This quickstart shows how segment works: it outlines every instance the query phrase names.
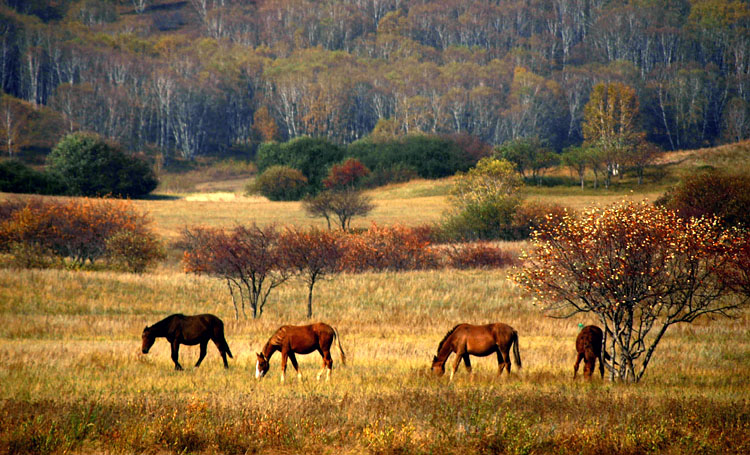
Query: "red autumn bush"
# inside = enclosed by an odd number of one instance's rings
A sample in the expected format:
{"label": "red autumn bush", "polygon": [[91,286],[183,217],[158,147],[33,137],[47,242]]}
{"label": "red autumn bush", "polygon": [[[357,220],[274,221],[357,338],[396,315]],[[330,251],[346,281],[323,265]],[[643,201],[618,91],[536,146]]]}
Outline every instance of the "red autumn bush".
{"label": "red autumn bush", "polygon": [[517,258],[510,253],[488,243],[482,242],[480,243],[474,243],[458,245],[453,245],[446,249],[446,261],[448,266],[459,269],[482,268],[502,268],[513,264],[517,262]]}
{"label": "red autumn bush", "polygon": [[336,190],[356,187],[360,180],[370,174],[370,170],[357,159],[351,158],[341,164],[334,164],[331,168],[328,175],[323,181],[324,186],[328,189],[332,189]]}
{"label": "red autumn bush", "polygon": [[367,231],[349,236],[341,263],[341,270],[351,272],[390,270],[398,271],[403,270],[430,269],[439,267],[440,262],[438,254],[429,248],[430,242],[425,239],[422,232],[408,227],[401,226],[381,227],[373,224]]}
{"label": "red autumn bush", "polygon": [[[48,201],[40,199],[32,199],[22,206],[16,206],[4,220],[0,220],[0,244],[17,252],[32,252],[69,260],[72,266],[81,266],[88,262],[93,263],[100,259],[113,259],[130,270],[139,271],[163,257],[160,241],[150,229],[151,220],[144,214],[137,211],[129,201],[119,200],[103,200],[82,198],[65,201]],[[108,242],[116,236],[120,236],[119,241],[111,243],[112,249],[108,248]],[[130,247],[124,246],[129,241]]]}

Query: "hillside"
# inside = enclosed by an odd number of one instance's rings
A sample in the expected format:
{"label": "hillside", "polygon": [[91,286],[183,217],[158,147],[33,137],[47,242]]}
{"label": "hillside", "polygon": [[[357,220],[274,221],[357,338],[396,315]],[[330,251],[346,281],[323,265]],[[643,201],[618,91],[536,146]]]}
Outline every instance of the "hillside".
{"label": "hillside", "polygon": [[602,3],[579,0],[535,1],[448,1],[344,0],[328,1],[152,0],[99,2],[90,0],[30,1],[6,0],[0,8],[0,84],[12,139],[3,152],[37,161],[66,131],[93,130],[165,165],[205,156],[252,158],[258,143],[272,139],[284,141],[303,135],[320,136],[344,145],[367,137],[376,129],[382,133],[469,134],[493,146],[521,137],[539,137],[556,151],[581,143],[584,108],[594,85],[601,82],[619,82],[635,89],[640,110],[639,123],[650,141],[669,151],[738,141],[748,137],[748,37],[750,9],[747,3],[725,0],[620,0]]}

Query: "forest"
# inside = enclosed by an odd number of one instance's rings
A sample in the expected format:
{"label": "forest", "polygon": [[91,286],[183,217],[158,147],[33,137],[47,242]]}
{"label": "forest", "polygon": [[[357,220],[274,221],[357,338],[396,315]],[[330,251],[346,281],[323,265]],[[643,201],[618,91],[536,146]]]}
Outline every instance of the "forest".
{"label": "forest", "polygon": [[633,89],[640,105],[638,121],[648,140],[669,151],[741,141],[750,135],[750,3],[737,0],[334,0],[320,1],[298,0],[4,0],[0,6],[0,73],[3,155],[15,155],[25,150],[48,150],[67,132],[89,130],[168,165],[174,159],[192,161],[201,156],[253,158],[258,145],[269,140],[285,141],[301,136],[321,137],[341,145],[367,138],[375,130],[394,135],[471,135],[496,147],[519,138],[536,138],[557,152],[582,143],[584,108],[596,83],[616,82]]}

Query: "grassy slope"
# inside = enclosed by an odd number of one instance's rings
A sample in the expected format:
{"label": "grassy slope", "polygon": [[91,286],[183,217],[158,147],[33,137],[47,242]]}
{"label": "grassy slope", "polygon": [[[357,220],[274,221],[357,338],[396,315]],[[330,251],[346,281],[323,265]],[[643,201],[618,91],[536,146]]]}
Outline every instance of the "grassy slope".
{"label": "grassy slope", "polygon": [[[508,271],[445,271],[341,275],[316,286],[315,316],[338,327],[349,362],[343,368],[335,351],[332,383],[313,381],[320,363],[316,354],[299,357],[306,380],[298,384],[289,366],[288,385],[279,384],[279,357],[274,357],[269,377],[259,384],[253,379],[254,355],[279,324],[304,322],[305,285],[292,280],[274,292],[262,319],[234,321],[229,295],[221,281],[181,274],[173,263],[145,275],[98,272],[0,270],[0,452],[37,453],[245,453],[249,452],[384,453],[613,453],[747,453],[750,448],[750,313],[731,320],[703,321],[669,330],[640,385],[626,386],[596,380],[590,384],[570,381],[577,324],[594,321],[585,317],[563,320],[547,318],[505,278]],[[426,374],[432,356],[444,333],[459,321],[505,321],[520,331],[523,369],[514,369],[512,378],[497,380],[495,358],[473,359],[475,377],[469,378],[462,366],[453,385]],[[226,193],[227,202],[214,202],[214,192],[185,197],[136,202],[152,212],[158,231],[172,238],[184,224],[231,225],[238,222],[312,223],[294,203],[273,203]],[[235,356],[226,372],[213,345],[200,369],[190,366],[197,360],[197,348],[181,347],[183,372],[173,372],[167,343],[160,339],[147,357],[139,353],[141,328],[173,312],[214,312],[225,321],[228,341]],[[397,220],[416,224],[436,220],[447,206],[444,197],[449,182],[419,182],[380,189],[372,194],[379,207],[371,218],[380,224]],[[532,189],[532,196],[581,208],[625,197],[645,197],[626,188],[595,192],[555,188]],[[669,175],[692,168],[701,160],[720,161],[699,156],[670,165]],[[657,184],[644,196],[650,199],[661,192]]]}

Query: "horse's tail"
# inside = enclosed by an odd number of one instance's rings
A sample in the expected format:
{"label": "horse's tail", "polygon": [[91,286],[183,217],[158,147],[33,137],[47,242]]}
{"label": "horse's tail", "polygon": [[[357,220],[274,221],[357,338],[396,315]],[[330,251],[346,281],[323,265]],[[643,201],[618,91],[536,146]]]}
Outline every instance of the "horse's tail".
{"label": "horse's tail", "polygon": [[222,348],[227,354],[230,358],[233,358],[233,356],[230,349],[228,344],[225,338],[222,338],[222,343],[223,347]]}
{"label": "horse's tail", "polygon": [[519,346],[519,338],[517,332],[513,331],[513,337],[512,341],[513,345],[513,351],[514,359],[519,369],[522,368],[522,364],[520,355]]}
{"label": "horse's tail", "polygon": [[335,337],[337,342],[338,346],[341,356],[341,361],[343,365],[346,365],[346,356],[342,348],[340,341],[340,337],[338,333],[335,328],[333,328]]}
{"label": "horse's tail", "polygon": [[218,334],[215,330],[215,338],[217,342],[217,345],[222,352],[226,352],[229,357],[233,358],[231,351],[225,337],[224,332],[224,327],[223,322],[219,321],[221,322],[218,327]]}

